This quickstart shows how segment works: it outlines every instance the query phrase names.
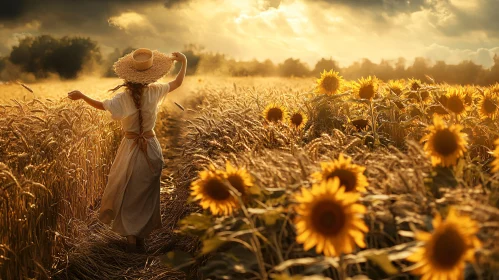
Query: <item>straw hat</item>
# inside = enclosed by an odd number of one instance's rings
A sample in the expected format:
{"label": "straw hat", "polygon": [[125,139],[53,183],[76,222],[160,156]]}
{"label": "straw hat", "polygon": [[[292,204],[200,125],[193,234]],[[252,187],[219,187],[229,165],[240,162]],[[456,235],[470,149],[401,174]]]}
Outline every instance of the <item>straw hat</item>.
{"label": "straw hat", "polygon": [[131,82],[145,84],[153,83],[168,73],[172,68],[174,62],[170,56],[155,50],[153,51],[144,48],[140,48],[124,56],[114,63],[114,71],[118,76],[126,81]]}

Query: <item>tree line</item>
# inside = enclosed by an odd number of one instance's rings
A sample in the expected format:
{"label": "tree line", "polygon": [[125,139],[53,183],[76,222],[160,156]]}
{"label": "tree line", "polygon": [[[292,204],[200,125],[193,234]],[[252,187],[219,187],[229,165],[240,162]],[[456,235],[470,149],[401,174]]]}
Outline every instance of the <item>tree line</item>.
{"label": "tree line", "polygon": [[[463,61],[457,64],[448,64],[443,61],[433,62],[425,58],[419,57],[409,64],[406,59],[400,58],[394,61],[384,60],[376,64],[368,59],[363,59],[345,67],[341,67],[338,62],[331,58],[322,58],[311,68],[304,62],[297,58],[289,58],[277,64],[268,59],[263,61],[256,60],[238,61],[224,54],[209,52],[198,46],[190,44],[185,46],[183,52],[189,60],[187,72],[190,75],[198,74],[205,75],[220,75],[242,77],[250,76],[313,77],[319,77],[322,71],[333,69],[339,72],[345,79],[356,79],[370,75],[374,75],[383,80],[410,78],[425,79],[426,74],[438,82],[445,82],[451,84],[464,84],[487,85],[499,82],[499,56],[494,56],[494,65],[488,69],[471,61]],[[27,37],[21,40],[18,45],[13,47],[9,55],[0,58],[0,80],[6,81],[31,77],[31,79],[44,79],[53,75],[57,75],[63,79],[74,79],[83,74],[99,71],[103,77],[114,77],[112,65],[120,57],[134,50],[134,48],[116,49],[106,57],[102,56],[98,43],[90,38],[76,37],[69,37],[55,38],[47,34],[35,37]]]}

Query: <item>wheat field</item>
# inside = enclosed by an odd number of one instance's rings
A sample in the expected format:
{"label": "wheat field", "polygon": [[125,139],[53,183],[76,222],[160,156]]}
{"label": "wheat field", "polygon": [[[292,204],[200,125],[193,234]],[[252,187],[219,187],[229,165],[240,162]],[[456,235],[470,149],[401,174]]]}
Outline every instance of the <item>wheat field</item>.
{"label": "wheat field", "polygon": [[[188,77],[181,88],[170,95],[158,117],[156,133],[162,146],[166,164],[161,181],[161,195],[163,228],[154,232],[146,241],[147,253],[125,254],[125,241],[98,221],[96,213],[111,164],[123,134],[118,123],[112,121],[106,112],[98,112],[80,102],[70,102],[65,96],[68,91],[78,89],[101,100],[112,96],[105,91],[120,83],[117,79],[91,78],[68,82],[52,81],[34,84],[6,83],[0,87],[0,279],[419,279],[499,279],[499,159],[499,85],[483,87],[437,84],[429,77],[425,80],[381,81],[371,77],[355,81],[345,81],[333,72],[325,72],[319,80],[298,78],[254,78]],[[181,110],[173,102],[181,104],[186,110]]]}

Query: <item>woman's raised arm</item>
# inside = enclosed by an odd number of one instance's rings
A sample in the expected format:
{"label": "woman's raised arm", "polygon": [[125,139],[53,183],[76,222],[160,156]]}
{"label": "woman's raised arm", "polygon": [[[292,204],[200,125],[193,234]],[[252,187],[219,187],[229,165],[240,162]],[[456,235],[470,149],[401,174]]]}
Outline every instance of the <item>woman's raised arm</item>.
{"label": "woman's raised arm", "polygon": [[182,85],[184,77],[185,77],[187,64],[187,59],[185,55],[179,52],[175,52],[171,55],[173,55],[173,60],[181,62],[182,64],[181,68],[174,81],[169,82],[170,90],[169,89],[170,92],[176,89]]}
{"label": "woman's raised arm", "polygon": [[97,109],[101,110],[105,110],[105,109],[102,102],[100,101],[95,100],[87,96],[81,92],[77,90],[73,91],[68,93],[68,98],[69,98],[73,100],[77,100],[82,99],[91,106]]}

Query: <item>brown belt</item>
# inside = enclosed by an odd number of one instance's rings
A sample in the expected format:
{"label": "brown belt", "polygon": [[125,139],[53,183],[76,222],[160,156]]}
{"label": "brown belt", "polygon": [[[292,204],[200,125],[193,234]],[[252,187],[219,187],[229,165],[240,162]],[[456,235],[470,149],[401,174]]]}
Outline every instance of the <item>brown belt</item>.
{"label": "brown belt", "polygon": [[148,164],[152,172],[154,172],[150,157],[148,156],[147,149],[148,148],[147,139],[149,139],[155,137],[155,134],[153,130],[148,130],[150,131],[143,132],[140,134],[134,132],[128,131],[125,132],[125,138],[134,140],[131,150],[133,150],[137,145],[139,148],[144,154],[146,158]]}

